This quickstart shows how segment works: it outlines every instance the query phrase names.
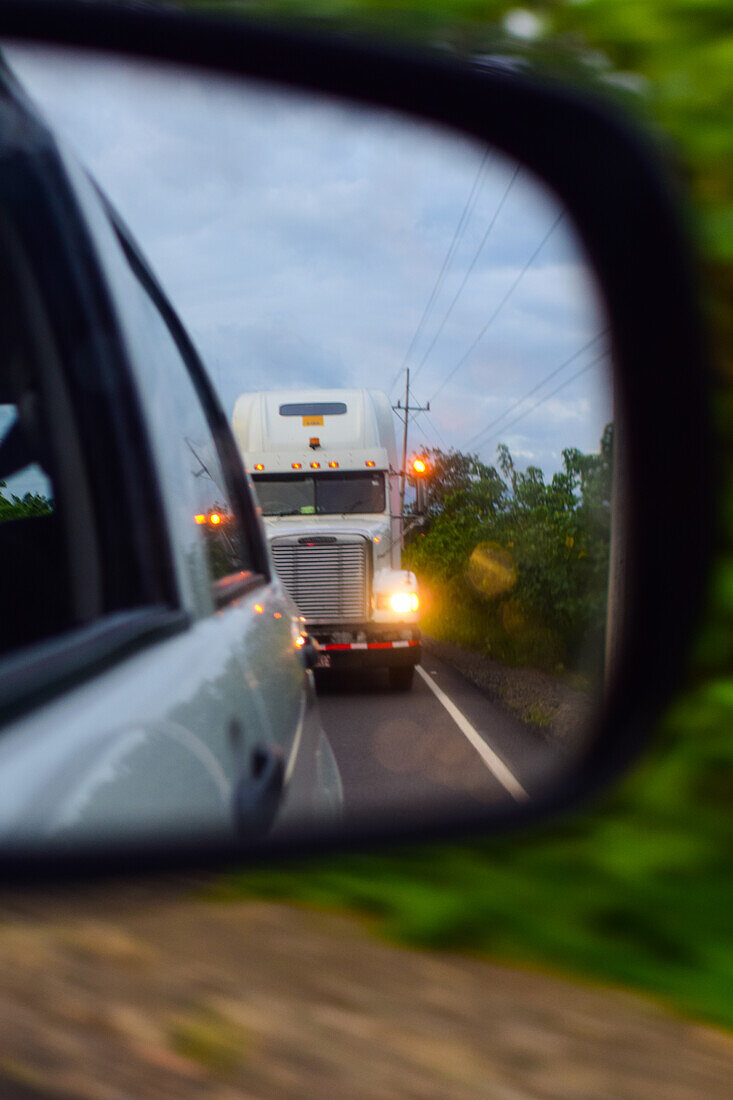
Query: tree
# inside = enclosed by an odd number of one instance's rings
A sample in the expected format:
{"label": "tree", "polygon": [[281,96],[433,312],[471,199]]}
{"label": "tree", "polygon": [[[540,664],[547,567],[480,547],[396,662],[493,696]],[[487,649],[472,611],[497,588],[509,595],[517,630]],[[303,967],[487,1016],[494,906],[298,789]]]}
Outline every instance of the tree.
{"label": "tree", "polygon": [[446,452],[435,447],[426,451],[429,467],[425,480],[426,519],[430,521],[445,511],[465,510],[473,505],[481,514],[494,513],[499,508],[506,494],[506,485],[494,467],[483,464],[476,454],[462,452],[452,449]]}
{"label": "tree", "polygon": [[[605,623],[610,532],[613,429],[607,425],[597,454],[587,454],[570,447],[563,452],[563,468],[547,482],[541,469],[532,465],[520,472],[506,444],[498,446],[497,468],[482,463],[475,455],[432,450],[429,492],[430,508],[428,530],[412,536],[408,550],[410,563],[430,584],[450,585],[454,596],[468,577],[473,555],[491,545],[496,553],[509,551],[513,562],[512,598],[534,624],[542,624],[561,638],[567,652],[577,652],[583,647],[601,651]],[[480,597],[474,585],[464,583],[463,596],[469,603]]]}
{"label": "tree", "polygon": [[[14,494],[9,499],[0,491],[0,522],[45,515],[50,513],[53,509],[52,502],[39,493],[26,493],[22,498]],[[0,490],[7,488],[6,482],[0,479]]]}

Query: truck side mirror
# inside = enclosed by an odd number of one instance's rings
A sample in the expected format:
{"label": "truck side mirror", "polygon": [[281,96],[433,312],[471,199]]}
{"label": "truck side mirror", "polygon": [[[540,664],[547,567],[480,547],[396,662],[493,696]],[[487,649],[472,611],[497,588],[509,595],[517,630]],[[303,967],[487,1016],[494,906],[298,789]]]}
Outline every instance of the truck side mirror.
{"label": "truck side mirror", "polygon": [[416,479],[416,500],[415,511],[418,516],[425,516],[427,509],[427,499],[426,486],[423,479]]}
{"label": "truck side mirror", "polygon": [[430,464],[428,459],[425,455],[417,454],[410,459],[407,465],[407,475],[410,482],[415,488],[416,496],[413,514],[421,516],[426,515],[427,503],[426,480],[430,471]]}

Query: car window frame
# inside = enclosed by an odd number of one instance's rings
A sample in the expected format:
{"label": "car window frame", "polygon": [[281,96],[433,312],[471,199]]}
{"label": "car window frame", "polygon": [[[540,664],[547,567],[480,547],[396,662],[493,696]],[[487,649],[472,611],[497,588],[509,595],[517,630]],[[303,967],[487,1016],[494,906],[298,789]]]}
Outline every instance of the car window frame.
{"label": "car window frame", "polygon": [[228,496],[234,512],[239,536],[247,547],[253,570],[240,577],[225,577],[220,588],[212,581],[212,595],[217,610],[254,588],[267,584],[272,580],[271,566],[264,533],[257,508],[255,495],[224,411],[195,346],[181,320],[123,220],[102,190],[92,179],[93,184],[132,273],[160,316],[175,344],[197,397],[220,463]]}
{"label": "car window frame", "polygon": [[[11,172],[23,201],[5,211],[11,213],[39,302],[53,342],[53,366],[72,411],[82,457],[94,527],[93,549],[102,578],[102,597],[98,613],[55,634],[6,653],[0,662],[0,722],[5,722],[91,676],[111,662],[156,639],[187,628],[191,618],[181,605],[173,571],[168,533],[155,517],[161,515],[158,483],[134,385],[110,299],[76,195],[59,154],[57,142],[4,65],[0,64],[0,99],[13,139]],[[151,524],[135,524],[136,514],[153,515]],[[94,367],[94,386],[89,386],[88,371]],[[23,203],[34,210],[24,218]],[[125,576],[118,574],[124,560]]]}

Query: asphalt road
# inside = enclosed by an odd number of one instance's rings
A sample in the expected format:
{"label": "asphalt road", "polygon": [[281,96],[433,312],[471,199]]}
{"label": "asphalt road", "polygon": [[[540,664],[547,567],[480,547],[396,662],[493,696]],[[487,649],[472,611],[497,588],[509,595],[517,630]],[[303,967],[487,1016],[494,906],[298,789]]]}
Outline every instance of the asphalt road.
{"label": "asphalt road", "polygon": [[564,763],[558,751],[544,740],[540,731],[527,726],[490,701],[460,674],[428,653],[424,655],[409,693],[390,691],[385,671],[343,674],[327,673],[317,679],[321,716],[339,765],[344,789],[344,811],[347,816],[415,807],[416,814],[459,800],[467,800],[475,807],[476,803],[521,802],[533,796]]}

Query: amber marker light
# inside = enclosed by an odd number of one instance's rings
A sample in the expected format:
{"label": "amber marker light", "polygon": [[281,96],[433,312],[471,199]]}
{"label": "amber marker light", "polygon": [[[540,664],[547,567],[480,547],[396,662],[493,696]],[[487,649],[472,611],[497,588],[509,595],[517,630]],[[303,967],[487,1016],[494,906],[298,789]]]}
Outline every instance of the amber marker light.
{"label": "amber marker light", "polygon": [[366,460],[365,465],[366,467],[371,468],[375,467],[376,464],[374,460]]}
{"label": "amber marker light", "polygon": [[302,469],[302,464],[299,462],[294,462],[291,464],[291,468],[298,470]]}
{"label": "amber marker light", "polygon": [[206,523],[206,514],[197,514],[194,518],[196,524],[200,525]]}
{"label": "amber marker light", "polygon": [[264,470],[264,464],[260,463],[256,463],[254,466],[254,470],[260,472]]}
{"label": "amber marker light", "polygon": [[303,634],[299,634],[296,638],[294,642],[296,648],[302,648],[306,643],[306,639]]}
{"label": "amber marker light", "polygon": [[329,461],[329,468],[333,469],[338,468],[339,464],[337,461]]}
{"label": "amber marker light", "polygon": [[258,604],[255,604],[253,609],[257,614],[261,614],[264,612],[264,608],[261,604],[257,603]]}
{"label": "amber marker light", "polygon": [[315,461],[310,463],[310,467],[313,469],[320,469],[320,463]]}

